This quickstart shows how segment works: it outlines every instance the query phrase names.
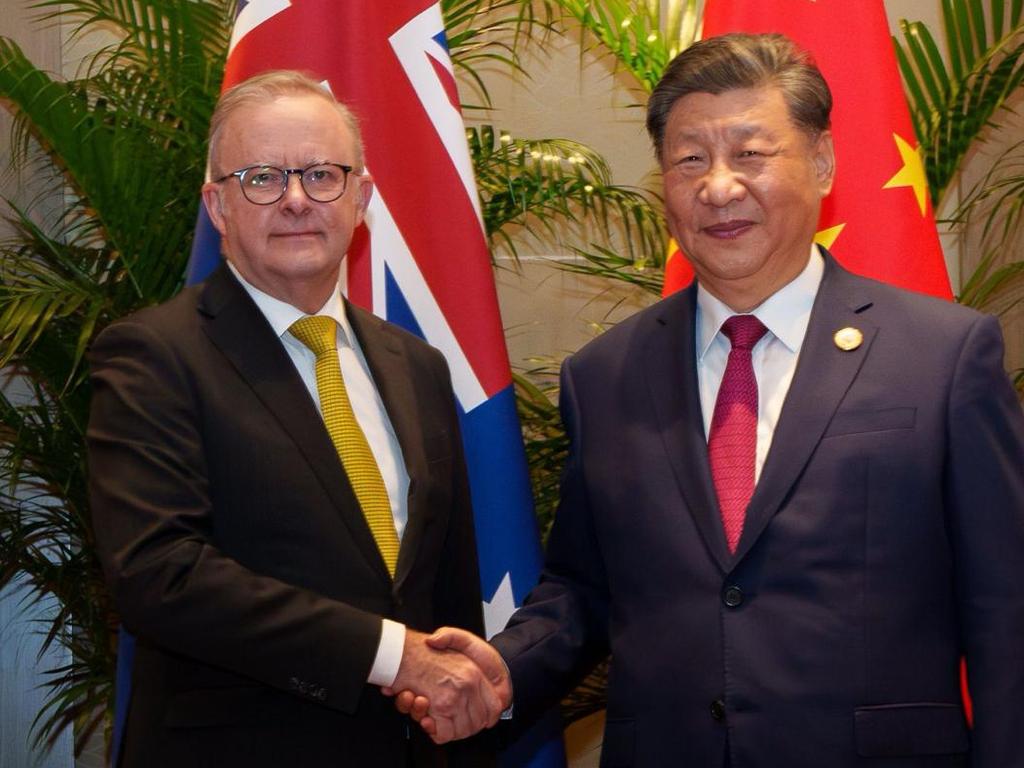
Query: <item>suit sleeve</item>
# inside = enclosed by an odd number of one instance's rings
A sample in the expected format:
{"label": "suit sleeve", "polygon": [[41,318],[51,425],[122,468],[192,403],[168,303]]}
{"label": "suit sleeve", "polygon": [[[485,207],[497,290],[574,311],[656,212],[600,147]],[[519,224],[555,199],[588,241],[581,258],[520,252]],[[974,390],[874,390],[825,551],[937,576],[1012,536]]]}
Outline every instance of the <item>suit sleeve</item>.
{"label": "suit sleeve", "polygon": [[[474,517],[462,438],[449,370],[443,356],[435,351],[430,351],[437,361],[433,367],[439,405],[448,416],[450,442],[452,454],[451,473],[447,480],[451,486],[452,500],[449,510],[448,525],[439,562],[433,597],[434,613],[434,629],[438,626],[453,626],[462,628],[479,636],[485,636],[480,585],[480,574],[475,532]],[[485,768],[496,765],[496,742],[494,732],[486,730],[470,738],[449,743],[444,747],[450,768]]]}
{"label": "suit sleeve", "polygon": [[563,364],[561,376],[560,409],[570,441],[570,450],[562,480],[560,502],[549,540],[544,567],[538,584],[510,620],[507,628],[492,641],[508,664],[512,678],[516,722],[530,721],[561,700],[609,651],[608,624],[609,599],[603,560],[591,516],[583,457],[583,429],[570,359]]}
{"label": "suit sleeve", "polygon": [[363,691],[380,635],[381,617],[250,570],[214,547],[214,522],[201,428],[201,406],[190,374],[168,341],[145,323],[128,320],[111,325],[96,339],[91,353],[93,397],[87,435],[90,467],[90,499],[98,551],[116,605],[127,628],[165,649],[352,713]]}
{"label": "suit sleeve", "polygon": [[975,721],[972,743],[972,765],[978,768],[1024,768],[1024,753],[1019,742],[1024,729],[1024,575],[1024,415],[1003,370],[1003,344],[995,318],[979,317],[964,342],[954,374],[949,407],[949,448],[946,490],[956,570],[956,585]]}
{"label": "suit sleeve", "polygon": [[438,626],[457,626],[482,636],[484,632],[480,578],[474,519],[464,448],[448,366],[440,352],[437,356],[436,379],[438,389],[442,394],[442,406],[448,414],[452,459],[450,480],[452,493],[449,521],[434,594],[435,621]]}

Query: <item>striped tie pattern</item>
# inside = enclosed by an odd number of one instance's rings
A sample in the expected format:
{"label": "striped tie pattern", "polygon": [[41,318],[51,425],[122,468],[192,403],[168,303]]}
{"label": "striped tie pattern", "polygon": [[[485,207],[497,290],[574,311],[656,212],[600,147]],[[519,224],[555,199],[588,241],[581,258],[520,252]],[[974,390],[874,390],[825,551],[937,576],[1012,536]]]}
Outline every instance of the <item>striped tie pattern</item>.
{"label": "striped tie pattern", "polygon": [[356,420],[341,372],[336,340],[336,323],[332,318],[324,316],[303,317],[291,325],[290,332],[316,355],[315,373],[319,398],[324,421],[369,526],[390,574],[394,577],[399,547],[399,542],[385,485],[378,466],[362,429]]}
{"label": "striped tie pattern", "polygon": [[730,339],[731,348],[716,402],[709,433],[708,449],[713,481],[717,495],[729,551],[734,554],[744,525],[746,509],[754,492],[758,409],[758,389],[752,363],[752,348],[768,330],[760,321],[752,315],[735,315],[726,320],[721,329],[723,334]]}

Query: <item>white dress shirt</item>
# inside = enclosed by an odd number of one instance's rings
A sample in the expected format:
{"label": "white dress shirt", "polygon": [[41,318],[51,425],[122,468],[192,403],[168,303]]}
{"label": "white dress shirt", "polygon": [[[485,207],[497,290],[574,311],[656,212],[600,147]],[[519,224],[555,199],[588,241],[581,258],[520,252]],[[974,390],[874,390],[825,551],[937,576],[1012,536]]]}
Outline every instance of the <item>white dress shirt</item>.
{"label": "white dress shirt", "polygon": [[[807,266],[798,276],[749,313],[757,317],[769,330],[752,349],[752,363],[758,386],[758,407],[755,482],[759,479],[797,364],[801,347],[806,333],[812,308],[824,271],[824,259],[813,245]],[[737,313],[698,284],[696,332],[699,391],[706,438],[709,434],[715,405],[732,344],[720,330],[723,323]]]}
{"label": "white dress shirt", "polygon": [[[343,379],[355,417],[363,431],[381,473],[388,496],[398,537],[401,541],[408,518],[408,499],[409,477],[398,441],[357,339],[347,318],[340,290],[336,289],[316,314],[331,317],[338,325],[337,344]],[[306,315],[301,310],[260,290],[246,281],[230,261],[229,267],[265,317],[282,343],[314,402],[320,408],[315,372],[315,353],[289,332],[290,325]],[[405,625],[382,618],[382,635],[367,681],[373,685],[387,686],[394,682],[401,661],[405,636]]]}

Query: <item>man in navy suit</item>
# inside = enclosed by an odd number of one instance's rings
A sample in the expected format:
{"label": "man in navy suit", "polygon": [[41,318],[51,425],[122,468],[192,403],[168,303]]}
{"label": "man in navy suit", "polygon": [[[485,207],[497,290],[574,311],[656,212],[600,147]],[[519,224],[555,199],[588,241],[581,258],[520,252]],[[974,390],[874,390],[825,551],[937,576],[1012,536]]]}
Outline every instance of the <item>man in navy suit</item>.
{"label": "man in navy suit", "polygon": [[[813,242],[821,200],[829,193],[835,171],[828,86],[806,55],[782,36],[732,35],[700,42],[674,59],[650,100],[647,123],[662,167],[669,228],[694,266],[696,283],[611,329],[564,363],[560,406],[572,444],[541,582],[494,643],[512,673],[515,723],[557,701],[599,660],[612,653],[602,766],[775,768],[942,767],[1009,768],[1024,766],[1024,419],[1004,371],[1001,335],[994,317],[851,275]],[[454,629],[430,641],[486,657],[490,646]],[[976,724],[969,730],[960,698],[960,658],[967,660]],[[426,702],[402,695],[398,702],[422,718]],[[440,716],[421,720],[430,731]]]}

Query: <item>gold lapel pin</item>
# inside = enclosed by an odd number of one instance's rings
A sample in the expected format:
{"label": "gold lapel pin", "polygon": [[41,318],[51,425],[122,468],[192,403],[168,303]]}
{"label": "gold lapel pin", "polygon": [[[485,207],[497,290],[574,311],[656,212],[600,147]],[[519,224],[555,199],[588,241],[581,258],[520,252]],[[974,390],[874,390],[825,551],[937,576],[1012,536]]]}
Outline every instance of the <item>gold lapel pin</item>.
{"label": "gold lapel pin", "polygon": [[859,329],[852,327],[845,327],[835,332],[834,337],[834,342],[837,347],[844,351],[852,351],[859,347],[863,341],[863,334]]}

